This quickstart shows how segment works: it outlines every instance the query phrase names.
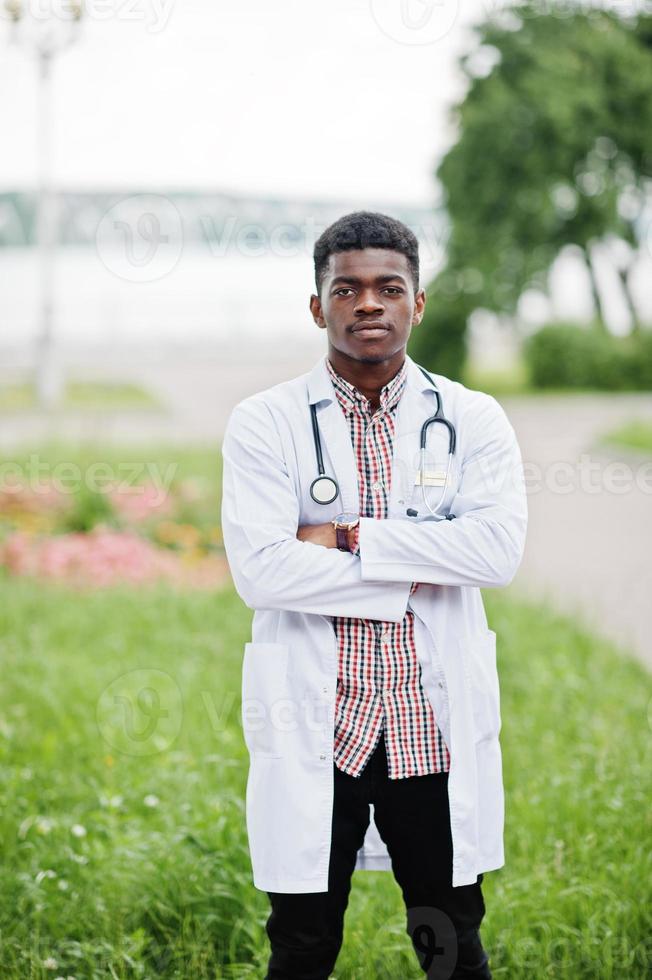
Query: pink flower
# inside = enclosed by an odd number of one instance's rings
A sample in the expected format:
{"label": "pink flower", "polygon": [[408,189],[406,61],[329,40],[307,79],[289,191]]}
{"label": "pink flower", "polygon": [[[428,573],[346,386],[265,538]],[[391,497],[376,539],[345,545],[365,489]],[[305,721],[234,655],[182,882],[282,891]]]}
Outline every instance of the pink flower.
{"label": "pink flower", "polygon": [[153,516],[161,516],[170,514],[173,509],[173,502],[169,493],[150,482],[139,486],[114,486],[109,492],[109,498],[117,513],[126,520],[137,524]]}
{"label": "pink flower", "polygon": [[163,549],[133,532],[96,529],[87,534],[78,532],[48,537],[37,537],[18,532],[11,533],[0,546],[0,561],[13,575],[25,575],[58,581],[78,587],[102,587],[126,582],[142,584],[163,580],[180,587],[205,588],[218,588],[227,581],[228,567],[224,559],[213,555],[201,557],[192,562],[185,561],[178,553]]}

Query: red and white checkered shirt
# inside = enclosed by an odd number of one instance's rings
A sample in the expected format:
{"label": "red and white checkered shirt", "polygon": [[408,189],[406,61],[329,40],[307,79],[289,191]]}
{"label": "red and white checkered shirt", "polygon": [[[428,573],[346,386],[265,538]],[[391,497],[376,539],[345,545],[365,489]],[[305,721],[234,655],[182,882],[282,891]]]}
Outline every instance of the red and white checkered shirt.
{"label": "red and white checkered shirt", "polygon": [[[332,617],[338,643],[338,678],[335,711],[334,760],[339,769],[353,776],[360,776],[384,729],[389,778],[395,779],[449,770],[449,752],[435,720],[433,709],[422,688],[414,634],[414,613],[408,609],[402,622],[340,617]],[[380,409],[373,414],[370,401],[354,386],[339,375],[326,357],[327,368],[339,402],[348,421],[357,465],[360,494],[360,516],[387,519],[396,410],[407,380],[407,361],[380,392]],[[354,553],[359,555],[358,536],[356,531]],[[413,583],[410,595],[419,587]]]}

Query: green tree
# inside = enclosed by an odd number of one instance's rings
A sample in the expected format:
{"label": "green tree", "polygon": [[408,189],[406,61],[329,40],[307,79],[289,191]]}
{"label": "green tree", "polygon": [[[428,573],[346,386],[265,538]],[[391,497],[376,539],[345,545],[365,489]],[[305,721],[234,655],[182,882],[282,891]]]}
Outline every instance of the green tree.
{"label": "green tree", "polygon": [[[451,225],[446,268],[428,290],[435,300],[445,282],[457,280],[460,309],[483,306],[499,313],[513,314],[523,290],[532,286],[546,292],[549,268],[563,247],[572,244],[581,249],[592,284],[597,320],[605,324],[593,258],[596,244],[615,238],[623,242],[618,270],[635,329],[640,319],[632,299],[629,278],[641,244],[643,213],[652,175],[652,17],[626,20],[602,10],[572,11],[566,4],[543,14],[535,3],[524,3],[491,17],[476,29],[478,44],[461,62],[469,86],[462,103],[453,110],[459,138],[437,168]],[[457,328],[451,346],[460,349]],[[432,330],[433,345],[439,330]]]}

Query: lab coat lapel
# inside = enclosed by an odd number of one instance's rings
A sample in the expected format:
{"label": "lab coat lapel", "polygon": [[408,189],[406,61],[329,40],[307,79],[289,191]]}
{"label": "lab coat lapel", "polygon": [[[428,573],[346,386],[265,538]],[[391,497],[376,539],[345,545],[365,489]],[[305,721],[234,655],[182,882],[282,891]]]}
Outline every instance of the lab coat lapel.
{"label": "lab coat lapel", "polygon": [[[334,476],[338,483],[340,494],[338,500],[341,505],[341,511],[359,513],[359,489],[357,469],[348,422],[337,399],[326,365],[326,354],[311,370],[308,380],[309,404],[317,404],[317,419],[320,433],[325,472],[326,476]],[[314,461],[314,446],[311,454]]]}
{"label": "lab coat lapel", "polygon": [[[414,481],[418,467],[420,433],[424,420],[436,412],[436,401],[434,389],[411,358],[406,354],[407,366],[407,383],[398,405],[394,438],[391,489],[389,503],[389,517],[404,517],[414,494]],[[431,433],[442,426],[429,427]]]}

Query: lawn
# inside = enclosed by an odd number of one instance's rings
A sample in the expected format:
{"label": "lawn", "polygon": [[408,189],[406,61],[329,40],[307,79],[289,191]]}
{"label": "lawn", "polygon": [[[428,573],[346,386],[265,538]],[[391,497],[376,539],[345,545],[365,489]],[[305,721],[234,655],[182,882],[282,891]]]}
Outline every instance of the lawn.
{"label": "lawn", "polygon": [[[72,380],[65,380],[60,410],[130,410],[136,409],[159,410],[163,407],[158,399],[139,385],[125,382]],[[30,380],[0,383],[0,412],[17,412],[37,409],[37,397],[35,384]]]}
{"label": "lawn", "polygon": [[634,419],[622,426],[605,434],[602,441],[609,445],[621,446],[628,449],[632,449],[645,454],[652,454],[652,422],[644,420],[638,420]]}
{"label": "lawn", "polygon": [[[39,586],[1,574],[0,639],[5,678],[0,693],[0,828],[2,852],[0,900],[1,978],[259,978],[265,974],[267,897],[252,886],[244,824],[245,754],[239,719],[240,663],[252,615],[229,587],[220,592],[176,592],[165,586],[122,588],[76,594],[57,584]],[[651,958],[652,861],[650,839],[652,684],[641,668],[569,621],[534,606],[513,604],[506,592],[484,592],[490,623],[498,634],[507,806],[506,867],[485,876],[486,917],[482,932],[496,979],[542,978],[644,978]],[[342,949],[335,976],[341,980],[421,977],[407,936],[399,888],[387,873],[356,872]]]}

